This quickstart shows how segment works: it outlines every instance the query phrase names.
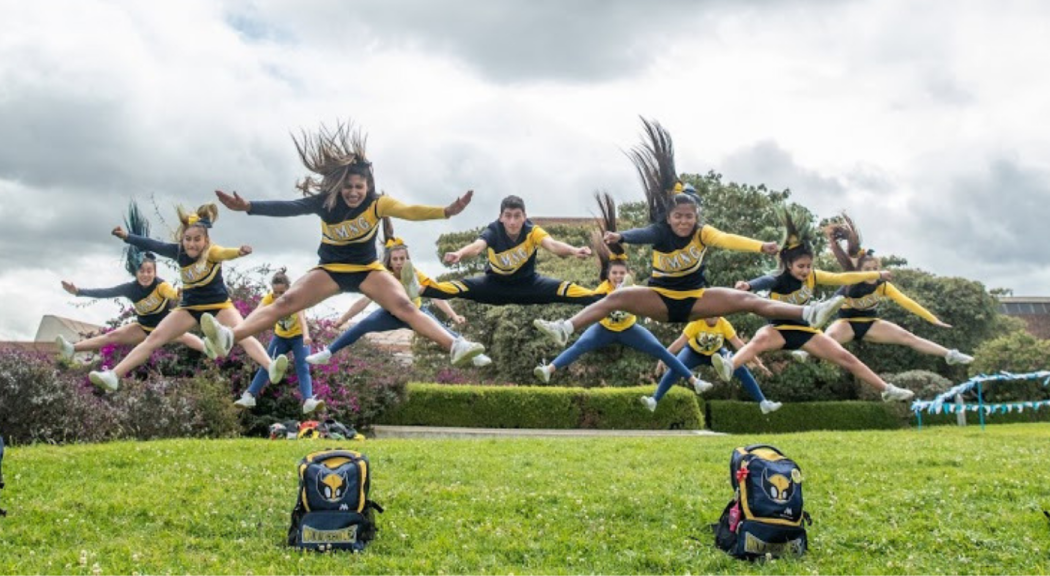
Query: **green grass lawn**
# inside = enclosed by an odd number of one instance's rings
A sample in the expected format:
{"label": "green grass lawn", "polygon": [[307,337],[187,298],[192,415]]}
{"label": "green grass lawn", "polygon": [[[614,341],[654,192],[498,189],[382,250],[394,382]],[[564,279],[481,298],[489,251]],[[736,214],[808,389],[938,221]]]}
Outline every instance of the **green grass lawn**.
{"label": "green grass lawn", "polygon": [[[836,432],[781,435],[652,439],[438,440],[368,440],[357,445],[374,463],[373,498],[388,509],[379,517],[380,535],[364,555],[301,553],[283,546],[296,485],[295,464],[306,452],[333,444],[325,441],[191,440],[13,448],[4,462],[8,486],[0,499],[11,515],[0,520],[0,573],[293,573],[895,573],[1049,573],[1050,569],[1050,528],[1040,509],[1050,509],[1050,424],[1016,424],[976,428],[937,427],[920,431]],[[810,553],[804,559],[754,564],[733,560],[713,547],[709,527],[730,497],[727,459],[734,446],[760,441],[774,443],[795,459],[804,471],[806,504],[813,517]]]}

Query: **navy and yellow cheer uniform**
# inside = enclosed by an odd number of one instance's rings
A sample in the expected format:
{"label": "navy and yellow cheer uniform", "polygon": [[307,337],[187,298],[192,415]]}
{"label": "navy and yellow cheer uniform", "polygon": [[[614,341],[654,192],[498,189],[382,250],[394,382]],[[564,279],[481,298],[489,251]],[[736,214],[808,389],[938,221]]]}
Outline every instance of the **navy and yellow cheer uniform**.
{"label": "navy and yellow cheer uniform", "polygon": [[78,289],[75,296],[98,298],[106,298],[125,297],[131,301],[136,314],[136,323],[148,334],[168,315],[170,302],[178,298],[177,292],[172,285],[160,278],[155,278],[149,286],[143,286],[136,281],[130,282],[109,288],[99,289]]}
{"label": "navy and yellow cheer uniform", "polygon": [[[831,273],[818,270],[813,270],[804,281],[800,281],[786,271],[774,276],[768,275],[749,281],[750,290],[754,292],[770,290],[769,298],[773,300],[801,306],[807,305],[814,295],[816,285],[848,285],[877,279],[881,276],[878,271],[867,272]],[[791,320],[778,319],[768,321],[779,332],[785,341],[784,350],[796,350],[802,348],[815,334],[822,333],[820,329],[812,327],[804,320]]]}
{"label": "navy and yellow cheer uniform", "polygon": [[704,273],[705,267],[703,260],[709,247],[718,247],[738,251],[761,252],[763,242],[754,239],[722,232],[709,225],[699,226],[691,236],[679,237],[666,222],[657,222],[647,227],[625,231],[621,234],[623,244],[652,244],[652,275],[646,284],[659,294],[668,310],[668,322],[688,323],[695,302],[701,298],[707,283]]}
{"label": "navy and yellow cheer uniform", "polygon": [[891,299],[905,309],[931,323],[936,323],[940,322],[938,318],[919,304],[904,294],[891,283],[880,280],[874,284],[867,282],[845,286],[836,293],[846,297],[843,306],[839,312],[839,319],[835,322],[847,322],[853,331],[855,340],[862,340],[874,322],[879,319],[878,307],[883,299]]}
{"label": "navy and yellow cheer uniform", "polygon": [[277,217],[287,217],[314,214],[321,218],[321,243],[317,252],[320,259],[317,268],[324,270],[339,286],[342,292],[359,292],[360,285],[372,271],[381,271],[385,270],[377,255],[376,236],[381,227],[382,218],[391,217],[414,221],[446,219],[444,207],[407,205],[385,195],[366,198],[357,208],[350,208],[340,196],[331,210],[324,208],[325,195],[314,195],[291,201],[252,201],[248,214]]}
{"label": "navy and yellow cheer uniform", "polygon": [[559,302],[586,305],[602,299],[602,295],[571,282],[563,281],[540,275],[535,270],[536,255],[541,243],[550,234],[527,219],[516,239],[510,239],[501,221],[491,222],[478,237],[487,244],[487,265],[484,275],[461,280],[441,282],[430,281],[423,285],[422,296],[439,299],[462,298],[493,305],[516,304],[546,304]]}
{"label": "navy and yellow cheer uniform", "polygon": [[182,299],[177,309],[188,311],[198,323],[203,313],[233,307],[222,274],[222,262],[240,257],[240,248],[225,248],[215,245],[210,246],[205,258],[187,256],[178,243],[169,243],[129,234],[125,242],[176,261],[180,269],[180,276],[182,284]]}

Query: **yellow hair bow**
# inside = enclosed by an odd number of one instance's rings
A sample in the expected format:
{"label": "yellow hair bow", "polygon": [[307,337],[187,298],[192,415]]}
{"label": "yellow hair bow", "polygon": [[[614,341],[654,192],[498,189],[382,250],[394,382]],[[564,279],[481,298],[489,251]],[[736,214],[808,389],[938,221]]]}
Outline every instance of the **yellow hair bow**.
{"label": "yellow hair bow", "polygon": [[200,220],[200,215],[194,213],[187,216],[187,226],[191,226],[195,224]]}
{"label": "yellow hair bow", "polygon": [[793,249],[797,247],[801,246],[801,243],[796,235],[790,235],[787,239],[786,243],[787,245],[786,249]]}
{"label": "yellow hair bow", "polygon": [[612,262],[612,260],[621,261],[626,261],[627,259],[627,255],[626,253],[620,254],[610,253],[609,258]]}
{"label": "yellow hair bow", "polygon": [[404,246],[404,243],[402,239],[398,237],[394,237],[386,240],[385,245],[386,248],[389,249],[399,246]]}
{"label": "yellow hair bow", "polygon": [[680,182],[676,182],[675,187],[674,185],[673,192],[676,194],[681,193],[684,191],[684,187],[683,183],[679,181]]}

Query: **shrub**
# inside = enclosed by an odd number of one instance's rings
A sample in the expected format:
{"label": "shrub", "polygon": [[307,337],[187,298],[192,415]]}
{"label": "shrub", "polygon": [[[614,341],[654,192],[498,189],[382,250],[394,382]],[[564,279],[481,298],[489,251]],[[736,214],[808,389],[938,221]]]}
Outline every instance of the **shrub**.
{"label": "shrub", "polygon": [[[915,399],[930,399],[948,390],[954,385],[950,380],[936,373],[924,370],[912,370],[894,374],[884,374],[880,375],[886,382],[915,392]],[[861,400],[870,401],[881,401],[881,393],[870,386],[865,385],[860,388],[858,395]]]}
{"label": "shrub", "polygon": [[[970,375],[987,374],[996,374],[1003,371],[1018,373],[1024,373],[1050,369],[1050,340],[1038,339],[1025,332],[1015,332],[988,341],[980,346],[974,354],[975,360],[969,367]],[[1000,402],[1050,399],[1050,389],[1037,380],[997,382],[984,385],[982,391],[987,402]]]}
{"label": "shrub", "polygon": [[647,412],[638,402],[639,396],[651,392],[652,388],[610,388],[594,389],[530,386],[519,387],[505,386],[411,384],[407,401],[379,420],[386,424],[470,427],[513,428],[670,429],[675,428],[694,429],[703,428],[703,419],[695,395],[682,388],[674,388],[661,402],[655,414]]}

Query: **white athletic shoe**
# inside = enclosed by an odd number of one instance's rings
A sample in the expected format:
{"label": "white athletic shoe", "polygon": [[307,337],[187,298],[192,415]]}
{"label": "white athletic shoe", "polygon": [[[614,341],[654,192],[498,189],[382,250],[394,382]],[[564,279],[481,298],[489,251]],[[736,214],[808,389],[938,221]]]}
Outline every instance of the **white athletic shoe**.
{"label": "white athletic shoe", "polygon": [[639,401],[651,412],[655,412],[658,403],[653,397],[647,396],[642,396]]}
{"label": "white athletic shoe", "polygon": [[725,382],[730,382],[735,369],[731,361],[731,359],[723,357],[721,354],[715,353],[711,357],[713,367],[720,378]]}
{"label": "white athletic shoe", "polygon": [[246,409],[250,409],[256,406],[256,401],[255,397],[251,394],[245,390],[240,398],[234,402],[234,405],[239,408]]}
{"label": "white athletic shoe", "polygon": [[975,359],[971,356],[960,352],[956,349],[951,349],[944,357],[948,365],[963,364],[970,364]]}
{"label": "white athletic shoe", "polygon": [[61,335],[56,337],[55,343],[56,343],[58,350],[60,359],[67,361],[72,360],[75,352],[73,344],[68,341]]}
{"label": "white athletic shoe", "polygon": [[790,354],[796,362],[804,363],[807,362],[810,356],[809,353],[803,350],[794,350],[790,352]]}
{"label": "white athletic shoe", "polygon": [[420,297],[422,289],[410,258],[404,262],[400,275],[400,280],[406,291],[409,299],[414,300]]}
{"label": "white athletic shoe", "polygon": [[107,370],[103,371],[91,371],[89,374],[89,380],[96,386],[112,392],[118,390],[119,386],[119,379],[112,370]]}
{"label": "white athletic shoe", "polygon": [[693,387],[697,395],[701,395],[705,392],[710,390],[713,388],[713,384],[703,380],[698,377],[694,377]]}
{"label": "white athletic shoe", "polygon": [[325,365],[329,363],[332,357],[332,352],[327,348],[315,353],[307,356],[305,360],[308,363],[312,365]]}
{"label": "white athletic shoe", "polygon": [[288,366],[288,358],[284,353],[272,359],[268,367],[268,374],[270,382],[275,384],[280,382],[284,376]]}
{"label": "white athletic shoe", "polygon": [[547,384],[550,382],[551,374],[547,364],[542,363],[534,369],[534,373],[535,377],[545,384]]}
{"label": "white athletic shoe", "polygon": [[539,319],[535,319],[532,324],[543,333],[551,338],[560,346],[565,346],[573,330],[571,323],[567,320],[560,320],[550,321]]}
{"label": "white athletic shoe", "polygon": [[309,414],[319,410],[323,410],[325,407],[325,402],[323,399],[319,399],[314,396],[304,401],[302,409],[303,414]]}
{"label": "white athletic shoe", "polygon": [[805,306],[803,313],[803,318],[811,327],[818,328],[824,325],[841,307],[845,300],[845,296],[837,295],[827,300]]}
{"label": "white athletic shoe", "polygon": [[883,391],[881,395],[883,400],[887,402],[893,400],[906,401],[911,399],[915,396],[913,391],[897,387],[891,384],[887,384],[887,389]]}
{"label": "white athletic shoe", "polygon": [[767,399],[760,402],[759,406],[762,413],[767,414],[774,412],[778,410],[782,407],[782,403],[778,402],[774,402]]}
{"label": "white athletic shoe", "polygon": [[202,316],[200,322],[201,328],[207,339],[211,341],[211,347],[217,357],[226,357],[232,348],[234,341],[232,331],[227,327],[218,322],[216,318],[210,313],[205,312]]}
{"label": "white athletic shoe", "polygon": [[473,358],[485,352],[485,348],[482,344],[469,341],[462,337],[457,337],[454,341],[450,351],[451,362],[453,366],[460,367],[472,362]]}
{"label": "white athletic shoe", "polygon": [[213,348],[209,339],[205,338],[202,340],[204,349],[203,352],[204,355],[211,360],[216,360],[217,356]]}
{"label": "white athletic shoe", "polygon": [[492,359],[484,354],[479,354],[473,358],[472,362],[475,367],[484,367],[492,364]]}

